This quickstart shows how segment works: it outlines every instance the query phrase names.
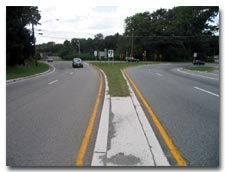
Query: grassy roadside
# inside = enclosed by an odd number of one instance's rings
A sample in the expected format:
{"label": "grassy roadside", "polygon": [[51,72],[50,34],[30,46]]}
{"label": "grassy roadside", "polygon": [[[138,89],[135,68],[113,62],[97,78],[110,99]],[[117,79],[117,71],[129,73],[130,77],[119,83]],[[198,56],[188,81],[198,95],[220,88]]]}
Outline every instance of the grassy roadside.
{"label": "grassy roadside", "polygon": [[28,66],[24,66],[8,67],[7,65],[6,70],[6,80],[13,79],[17,78],[24,77],[32,75],[43,72],[47,71],[49,68],[50,67],[46,64],[42,63],[38,63],[38,64],[37,68],[33,62],[32,64],[26,65]]}
{"label": "grassy roadside", "polygon": [[139,65],[153,64],[153,62],[146,62],[132,63],[120,62],[112,64],[110,62],[109,64],[106,62],[92,62],[91,64],[95,65],[96,66],[104,71],[107,77],[109,86],[109,94],[114,97],[118,96],[120,97],[124,97],[129,96],[129,92],[128,87],[125,80],[124,79],[121,72],[121,69],[124,69],[128,67],[141,66]]}
{"label": "grassy roadside", "polygon": [[216,69],[214,67],[204,66],[193,66],[191,67],[186,67],[186,69],[196,71],[210,72],[211,72]]}

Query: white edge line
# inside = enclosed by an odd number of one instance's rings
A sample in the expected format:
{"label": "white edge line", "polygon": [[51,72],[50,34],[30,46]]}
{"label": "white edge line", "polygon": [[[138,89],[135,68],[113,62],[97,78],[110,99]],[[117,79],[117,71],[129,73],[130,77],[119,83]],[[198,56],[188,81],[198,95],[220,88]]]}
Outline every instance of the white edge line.
{"label": "white edge line", "polygon": [[54,83],[58,82],[58,80],[54,80],[54,81],[47,83],[50,85]]}
{"label": "white edge line", "polygon": [[181,70],[181,68],[178,68],[177,71],[182,73],[194,76],[196,76],[209,79],[215,80],[219,80],[219,79],[211,77],[204,76],[191,73],[187,72]]}
{"label": "white edge line", "polygon": [[132,100],[138,116],[139,116],[140,122],[143,128],[143,132],[144,132],[148,143],[150,144],[152,153],[156,164],[156,166],[170,166],[170,165],[167,158],[162,149],[161,145],[160,145],[158,140],[143,110],[135,94],[126,77],[122,71],[121,71],[125,80],[126,80],[128,86],[130,91],[130,95]]}
{"label": "white edge line", "polygon": [[108,134],[109,120],[110,96],[108,93],[109,90],[107,78],[104,72],[100,69],[104,77],[105,83],[105,93],[103,105],[101,115],[98,131],[94,149],[91,165],[92,166],[104,166],[104,158],[106,158],[107,148]]}
{"label": "white edge line", "polygon": [[194,87],[195,89],[205,92],[214,96],[219,97],[219,95],[211,92],[198,87]]}

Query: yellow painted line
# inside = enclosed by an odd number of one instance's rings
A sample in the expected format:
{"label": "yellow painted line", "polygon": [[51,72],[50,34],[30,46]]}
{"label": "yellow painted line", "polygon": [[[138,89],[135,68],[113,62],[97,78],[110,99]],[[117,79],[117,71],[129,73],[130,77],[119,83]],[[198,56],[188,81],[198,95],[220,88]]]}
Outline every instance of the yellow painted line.
{"label": "yellow painted line", "polygon": [[83,159],[86,153],[87,148],[92,131],[94,124],[98,109],[98,108],[100,101],[102,93],[103,86],[103,82],[102,75],[103,74],[99,73],[100,77],[100,82],[99,86],[98,93],[94,107],[92,113],[88,126],[81,145],[78,156],[77,157],[75,164],[77,166],[83,166]]}
{"label": "yellow painted line", "polygon": [[147,110],[152,119],[159,131],[168,148],[173,156],[177,162],[178,165],[181,166],[187,166],[187,162],[184,159],[181,154],[178,150],[174,144],[172,140],[169,136],[161,123],[158,119],[156,115],[153,111],[152,109],[142,94],[137,87],[133,81],[128,75],[125,71],[125,74],[135,91],[141,100],[143,104]]}

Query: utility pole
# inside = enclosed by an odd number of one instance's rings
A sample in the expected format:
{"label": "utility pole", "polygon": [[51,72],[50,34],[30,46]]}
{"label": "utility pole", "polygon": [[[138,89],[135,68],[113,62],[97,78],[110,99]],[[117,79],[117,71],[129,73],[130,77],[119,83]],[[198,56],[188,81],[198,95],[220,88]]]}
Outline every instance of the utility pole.
{"label": "utility pole", "polygon": [[77,44],[79,52],[79,56],[80,54],[80,42],[81,41],[77,40]]}
{"label": "utility pole", "polygon": [[36,43],[35,39],[34,26],[33,20],[32,22],[32,37],[34,45],[33,43],[34,48],[33,46],[33,51],[32,55],[35,60],[35,66],[38,66],[37,60],[37,56],[35,56],[36,49],[35,51],[36,47],[35,41]]}
{"label": "utility pole", "polygon": [[133,58],[133,41],[134,33],[134,29],[132,27],[132,34],[131,47],[131,55]]}

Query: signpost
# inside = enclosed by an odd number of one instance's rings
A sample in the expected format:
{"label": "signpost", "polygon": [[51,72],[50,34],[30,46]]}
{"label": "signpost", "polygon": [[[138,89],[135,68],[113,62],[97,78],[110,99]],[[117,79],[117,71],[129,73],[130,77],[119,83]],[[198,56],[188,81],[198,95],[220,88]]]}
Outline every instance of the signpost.
{"label": "signpost", "polygon": [[108,62],[109,64],[109,60],[111,57],[114,64],[114,50],[108,50]]}
{"label": "signpost", "polygon": [[114,58],[114,50],[108,50],[108,58]]}

